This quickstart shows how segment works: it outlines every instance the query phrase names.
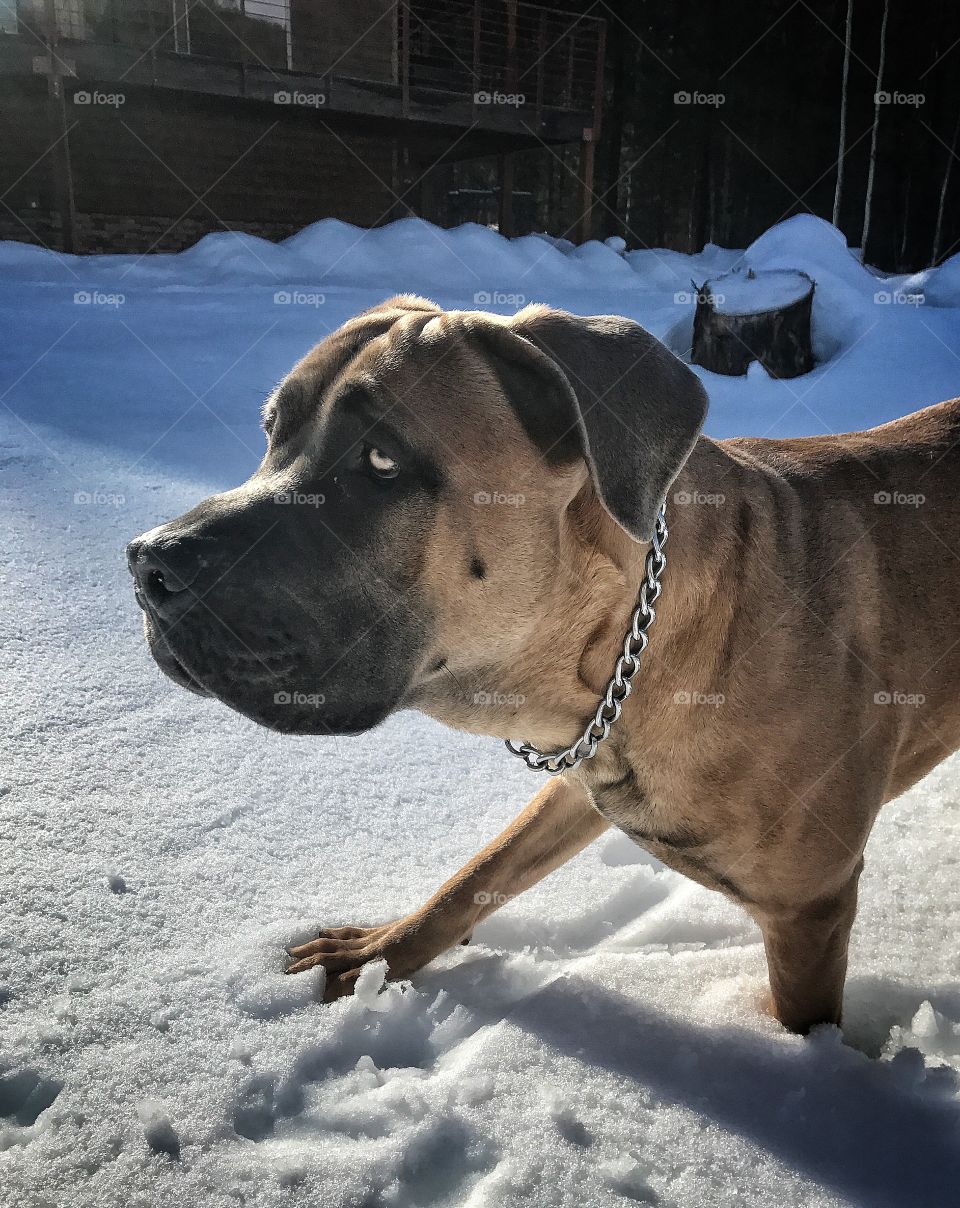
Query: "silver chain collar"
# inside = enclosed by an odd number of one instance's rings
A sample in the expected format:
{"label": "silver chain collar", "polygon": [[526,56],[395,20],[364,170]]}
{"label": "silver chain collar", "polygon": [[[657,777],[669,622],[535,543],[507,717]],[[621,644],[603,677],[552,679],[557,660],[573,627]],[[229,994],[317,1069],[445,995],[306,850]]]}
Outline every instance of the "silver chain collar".
{"label": "silver chain collar", "polygon": [[648,631],[656,616],[654,606],[662,591],[660,581],[667,562],[663,549],[668,537],[664,505],[657,516],[654,534],[646,558],[644,579],[640,589],[639,602],[632,615],[631,626],[625,637],[622,654],[618,658],[612,678],[591,722],[573,745],[560,752],[544,753],[529,743],[506,740],[508,751],[524,760],[530,769],[556,775],[574,769],[584,760],[593,758],[601,742],[608,738],[611,727],[620,717],[624,702],[632,690],[632,682],[640,667],[640,657],[648,645]]}

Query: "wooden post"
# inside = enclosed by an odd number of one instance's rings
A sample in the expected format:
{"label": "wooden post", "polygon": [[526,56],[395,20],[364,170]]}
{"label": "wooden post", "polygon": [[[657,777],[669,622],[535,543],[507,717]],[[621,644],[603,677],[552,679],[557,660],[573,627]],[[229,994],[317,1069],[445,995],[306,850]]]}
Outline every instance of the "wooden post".
{"label": "wooden post", "polygon": [[482,0],[474,0],[473,17],[473,54],[472,61],[474,98],[478,92],[483,91],[483,83],[481,79],[481,6]]}
{"label": "wooden post", "polygon": [[292,0],[288,0],[283,16],[285,28],[285,50],[286,68],[289,72],[294,70],[293,24]]}
{"label": "wooden post", "polygon": [[499,233],[503,236],[510,238],[515,234],[513,204],[514,178],[514,156],[511,151],[498,155],[499,193],[498,224]]}
{"label": "wooden post", "polygon": [[518,85],[517,38],[517,0],[506,0],[507,31],[506,46],[506,93],[516,93]]}
{"label": "wooden post", "polygon": [[536,88],[535,117],[535,125],[537,130],[541,130],[543,122],[542,114],[544,99],[545,63],[548,52],[546,41],[546,10],[541,8],[538,24]]}
{"label": "wooden post", "polygon": [[47,74],[48,88],[48,128],[53,149],[51,153],[52,186],[53,198],[59,214],[60,225],[61,251],[73,253],[76,247],[76,222],[73,184],[61,61],[59,57],[59,33],[56,16],[55,0],[45,0],[44,11],[46,28],[45,37],[49,58]]}
{"label": "wooden post", "polygon": [[600,139],[604,104],[606,37],[606,21],[600,21],[597,35],[598,36],[594,101],[593,137],[595,141]]}
{"label": "wooden post", "polygon": [[401,70],[401,104],[402,116],[406,119],[409,115],[410,93],[410,5],[404,0],[399,0],[400,16],[401,58],[400,66]]}
{"label": "wooden post", "polygon": [[419,217],[436,224],[438,219],[437,192],[437,175],[434,164],[423,171],[417,166],[420,172],[419,193]]}
{"label": "wooden post", "polygon": [[595,143],[592,128],[585,128],[580,146],[581,217],[580,215],[578,237],[580,244],[593,238],[594,216],[594,175]]}
{"label": "wooden post", "polygon": [[606,24],[601,21],[598,30],[596,73],[594,84],[594,126],[583,130],[580,152],[581,212],[579,241],[583,243],[593,238],[595,230],[595,153],[596,143],[599,138],[603,111],[605,38]]}

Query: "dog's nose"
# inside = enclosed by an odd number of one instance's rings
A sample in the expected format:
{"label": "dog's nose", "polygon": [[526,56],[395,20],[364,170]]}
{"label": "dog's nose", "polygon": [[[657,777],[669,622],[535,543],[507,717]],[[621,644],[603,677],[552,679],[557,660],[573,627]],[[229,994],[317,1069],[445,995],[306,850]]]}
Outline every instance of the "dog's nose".
{"label": "dog's nose", "polygon": [[161,612],[166,612],[174,605],[180,605],[184,597],[192,599],[194,595],[187,590],[196,579],[202,564],[201,558],[189,541],[181,540],[161,544],[151,539],[149,534],[135,539],[128,544],[126,551],[128,566],[134,577],[137,595],[142,607],[145,601]]}

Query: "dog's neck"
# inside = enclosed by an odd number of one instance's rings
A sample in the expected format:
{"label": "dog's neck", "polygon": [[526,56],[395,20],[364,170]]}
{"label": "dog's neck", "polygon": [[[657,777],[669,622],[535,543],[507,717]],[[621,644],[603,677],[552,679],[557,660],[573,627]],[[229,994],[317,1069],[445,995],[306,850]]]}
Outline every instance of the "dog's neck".
{"label": "dog's neck", "polygon": [[[443,689],[418,706],[439,720],[459,728],[503,738],[524,739],[547,751],[562,749],[577,739],[607,688],[638,598],[648,546],[633,540],[604,510],[589,482],[569,507],[563,528],[554,582],[542,602],[542,621],[508,665],[460,667],[442,679]],[[636,696],[679,691],[693,648],[707,641],[721,644],[729,612],[724,606],[723,581],[739,543],[731,534],[731,526],[744,523],[739,511],[745,467],[716,442],[701,437],[667,495],[667,518],[670,532],[662,594],[636,685]],[[641,710],[633,699],[628,704],[631,728],[642,724]]]}

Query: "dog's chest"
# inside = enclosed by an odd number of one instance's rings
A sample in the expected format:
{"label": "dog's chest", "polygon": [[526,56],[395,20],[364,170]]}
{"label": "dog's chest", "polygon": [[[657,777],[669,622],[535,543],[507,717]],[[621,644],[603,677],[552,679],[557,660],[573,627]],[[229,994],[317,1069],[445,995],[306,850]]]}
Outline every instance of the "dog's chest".
{"label": "dog's chest", "polygon": [[583,779],[589,788],[597,811],[615,826],[669,867],[712,889],[722,892],[741,902],[749,902],[749,896],[736,880],[725,838],[710,828],[708,820],[701,817],[694,821],[682,811],[665,803],[664,797],[625,761],[617,758],[591,770]]}
{"label": "dog's chest", "polygon": [[641,843],[658,842],[678,847],[689,846],[691,828],[683,819],[682,813],[669,804],[672,795],[646,770],[639,769],[612,748],[601,748],[596,757],[587,764],[582,765],[580,775],[590,792],[597,810],[603,817]]}

